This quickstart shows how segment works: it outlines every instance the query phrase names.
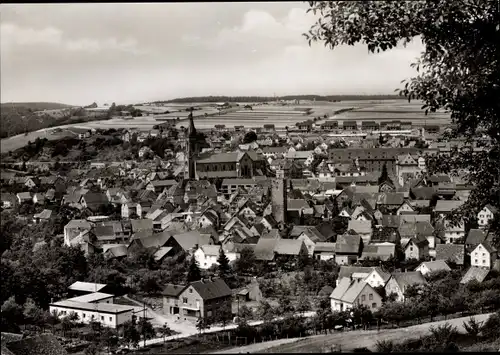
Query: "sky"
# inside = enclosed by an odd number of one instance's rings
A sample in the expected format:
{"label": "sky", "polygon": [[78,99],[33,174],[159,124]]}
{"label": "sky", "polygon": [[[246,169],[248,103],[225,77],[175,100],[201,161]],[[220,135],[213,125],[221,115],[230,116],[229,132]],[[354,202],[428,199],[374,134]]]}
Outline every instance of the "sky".
{"label": "sky", "polygon": [[379,54],[370,54],[364,45],[338,47],[332,50],[320,43],[309,46],[303,35],[315,21],[314,15],[306,13],[308,5],[304,2],[246,2],[242,3],[154,3],[0,4],[0,102],[26,102],[39,101],[83,105],[93,103],[129,103],[172,99],[177,97],[218,95],[237,96],[278,96],[298,94],[334,95],[339,94],[392,94],[402,80],[416,74],[410,65],[424,48],[418,39],[406,46]]}

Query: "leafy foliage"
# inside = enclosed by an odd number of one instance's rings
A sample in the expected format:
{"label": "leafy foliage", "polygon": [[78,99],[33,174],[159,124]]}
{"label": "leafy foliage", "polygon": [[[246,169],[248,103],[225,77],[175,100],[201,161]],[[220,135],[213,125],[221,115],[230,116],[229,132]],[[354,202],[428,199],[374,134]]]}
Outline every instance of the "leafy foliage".
{"label": "leafy foliage", "polygon": [[[500,14],[497,1],[487,1],[467,0],[459,2],[442,1],[422,1],[334,1],[311,1],[309,10],[318,16],[318,20],[304,36],[310,42],[321,42],[333,49],[343,44],[352,45],[361,42],[373,53],[395,48],[399,43],[407,44],[419,36],[426,49],[412,66],[417,70],[418,75],[408,80],[399,92],[410,100],[423,100],[425,112],[435,112],[442,109],[450,113],[454,125],[447,135],[447,139],[463,137],[469,142],[484,134],[490,141],[480,152],[470,148],[453,150],[448,157],[428,157],[427,165],[431,174],[438,171],[465,177],[465,182],[474,187],[467,202],[453,213],[452,222],[456,224],[463,219],[466,223],[488,203],[500,209],[500,165],[497,160],[500,155],[500,102],[500,69],[498,45],[500,41]],[[498,213],[490,228],[496,230],[495,244],[500,245],[500,224]]]}

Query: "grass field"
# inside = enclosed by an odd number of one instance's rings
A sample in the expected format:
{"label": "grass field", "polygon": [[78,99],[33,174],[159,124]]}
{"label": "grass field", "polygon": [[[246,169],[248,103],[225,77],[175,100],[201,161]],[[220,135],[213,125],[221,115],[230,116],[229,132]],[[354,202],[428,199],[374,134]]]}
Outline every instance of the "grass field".
{"label": "grass field", "polygon": [[[397,342],[401,342],[408,339],[415,338],[429,334],[429,330],[431,326],[438,326],[448,322],[452,325],[457,327],[460,332],[464,332],[463,322],[468,321],[469,317],[464,317],[448,320],[422,324],[405,328],[383,330],[355,331],[344,332],[328,335],[321,335],[305,338],[295,342],[265,349],[262,348],[254,351],[264,353],[281,353],[290,352],[294,353],[313,352],[323,352],[323,350],[338,347],[343,351],[348,351],[364,347],[374,351],[377,341],[388,340]],[[490,316],[488,314],[473,316],[479,321],[484,321]],[[248,348],[245,352],[254,352]]]}

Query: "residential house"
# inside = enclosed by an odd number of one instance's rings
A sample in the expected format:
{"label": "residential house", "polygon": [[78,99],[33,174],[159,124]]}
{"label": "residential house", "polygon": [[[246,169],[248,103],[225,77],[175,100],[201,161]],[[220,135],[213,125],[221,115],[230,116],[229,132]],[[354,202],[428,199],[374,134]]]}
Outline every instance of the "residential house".
{"label": "residential house", "polygon": [[460,282],[462,284],[466,284],[472,281],[476,281],[479,283],[481,283],[486,280],[488,276],[490,273],[490,269],[484,268],[483,267],[471,266],[467,271],[463,277]]}
{"label": "residential house", "polygon": [[435,261],[431,261],[423,262],[414,270],[422,273],[422,275],[426,275],[432,272],[445,271],[451,271],[451,269],[446,263],[444,260],[437,260]]}
{"label": "residential house", "polygon": [[153,180],[148,183],[146,187],[147,190],[152,191],[156,193],[160,193],[174,185],[178,182],[174,180]]}
{"label": "residential house", "polygon": [[414,204],[410,201],[406,200],[401,205],[396,211],[396,215],[407,214],[416,214],[416,208]]}
{"label": "residential house", "polygon": [[390,295],[394,293],[396,296],[396,301],[401,302],[405,302],[405,292],[409,286],[420,285],[426,285],[427,283],[423,275],[418,271],[398,272],[392,273],[390,278],[387,282],[385,286],[386,295]]}
{"label": "residential house", "polygon": [[435,212],[436,216],[444,217],[452,213],[453,210],[457,209],[462,205],[463,205],[465,201],[461,200],[438,200],[434,209],[434,214]]}
{"label": "residential house", "polygon": [[84,195],[82,195],[79,201],[80,205],[84,208],[86,208],[92,211],[93,212],[97,212],[102,208],[108,205],[110,203],[109,202],[105,194],[96,192],[88,192]]}
{"label": "residential house", "polygon": [[496,248],[492,246],[489,242],[485,241],[479,244],[471,253],[471,266],[480,267],[488,269],[491,269],[498,258],[498,252]]}
{"label": "residential house", "polygon": [[406,260],[413,259],[419,260],[429,256],[429,242],[425,237],[421,236],[416,236],[418,237],[413,237],[408,240],[403,242],[402,239],[401,243],[405,255]]}
{"label": "residential house", "polygon": [[443,260],[447,262],[452,262],[460,266],[464,265],[465,259],[465,245],[461,244],[437,244],[436,247],[436,260]]}
{"label": "residential house", "polygon": [[[326,238],[318,231],[316,227],[310,226],[294,226],[289,236],[289,238],[303,241],[307,248],[310,256],[313,256],[316,243],[321,242],[326,242]],[[303,227],[299,228],[296,227]]]}
{"label": "residential house", "polygon": [[345,234],[337,237],[336,245],[335,250],[335,260],[337,264],[342,265],[348,265],[353,263],[357,261],[361,254],[363,247],[363,242],[362,238],[358,235],[354,234]]}
{"label": "residential house", "polygon": [[348,310],[358,305],[363,305],[376,312],[382,305],[382,298],[373,288],[369,283],[359,280],[352,280],[348,278],[343,278],[337,287],[335,288],[330,296],[332,311],[336,311],[340,312]]}
{"label": "residential house", "polygon": [[216,242],[214,238],[211,234],[202,233],[195,230],[176,234],[172,235],[167,241],[164,246],[172,247],[174,250],[174,254],[178,254],[180,252],[193,253],[200,245],[212,245]]}
{"label": "residential house", "polygon": [[82,232],[89,232],[92,228],[92,224],[85,220],[72,220],[64,226],[64,244],[68,246],[72,245],[71,241],[82,234]]}
{"label": "residential house", "polygon": [[335,253],[336,243],[326,242],[316,242],[314,246],[313,255],[314,259],[326,261],[335,258]]}
{"label": "residential house", "polygon": [[389,272],[385,271],[380,267],[373,267],[372,270],[366,277],[363,281],[367,282],[370,286],[374,288],[379,287],[385,287],[386,283],[390,279],[391,275]]}
{"label": "residential house", "polygon": [[5,209],[16,207],[15,206],[17,202],[17,199],[15,195],[11,193],[1,193],[0,195],[1,203],[1,207]]}
{"label": "residential house", "polygon": [[208,269],[215,265],[218,265],[217,259],[218,259],[221,247],[220,245],[202,245],[193,254],[198,264],[201,269]]}
{"label": "residential house", "polygon": [[19,192],[21,193],[17,193],[16,196],[19,204],[20,204],[32,201],[32,196],[31,192]]}
{"label": "residential house", "polygon": [[199,317],[204,318],[212,318],[218,310],[224,307],[231,309],[232,298],[232,294],[231,290],[223,280],[219,278],[214,279],[203,279],[198,281],[192,282],[188,285],[182,286],[168,284],[163,291],[163,308],[168,314],[175,315],[184,320],[196,321]]}
{"label": "residential house", "polygon": [[488,204],[479,212],[477,216],[479,228],[485,228],[492,219],[493,221],[494,215],[498,213],[498,209],[492,205]]}
{"label": "residential house", "polygon": [[400,192],[395,192],[391,193],[379,193],[377,197],[376,207],[382,211],[382,212],[387,214],[392,212],[396,212],[400,208],[403,203],[405,198],[404,193]]}
{"label": "residential house", "polygon": [[363,244],[366,245],[370,243],[373,232],[372,228],[372,224],[371,220],[351,220],[348,222],[348,226],[347,230],[350,231],[352,230],[355,234],[359,235],[363,240]]}
{"label": "residential house", "polygon": [[470,229],[466,239],[465,242],[466,249],[468,253],[469,253],[478,246],[478,245],[486,240],[487,235],[485,231],[481,229]]}
{"label": "residential house", "polygon": [[389,242],[382,242],[380,243],[371,243],[363,247],[363,251],[359,260],[374,260],[378,259],[382,261],[386,261],[390,259],[395,256],[395,250],[396,246],[395,243]]}
{"label": "residential house", "polygon": [[34,213],[33,219],[34,223],[46,222],[50,220],[53,216],[53,211],[48,209],[44,209],[42,212],[35,214]]}
{"label": "residential house", "polygon": [[341,280],[344,278],[356,279],[365,280],[375,268],[376,267],[373,267],[351,266],[341,265],[340,268],[338,276],[336,282],[336,286],[338,286]]}

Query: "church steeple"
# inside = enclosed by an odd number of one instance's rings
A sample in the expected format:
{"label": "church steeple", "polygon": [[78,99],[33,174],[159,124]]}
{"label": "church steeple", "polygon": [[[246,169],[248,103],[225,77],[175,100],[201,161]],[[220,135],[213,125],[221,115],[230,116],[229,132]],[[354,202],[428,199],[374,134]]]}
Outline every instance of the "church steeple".
{"label": "church steeple", "polygon": [[186,156],[188,167],[188,180],[192,180],[196,179],[195,162],[195,156],[197,151],[196,147],[197,137],[196,127],[195,129],[192,112],[193,110],[192,107],[188,117],[189,121],[189,125],[187,130],[186,139],[187,137],[186,152]]}

